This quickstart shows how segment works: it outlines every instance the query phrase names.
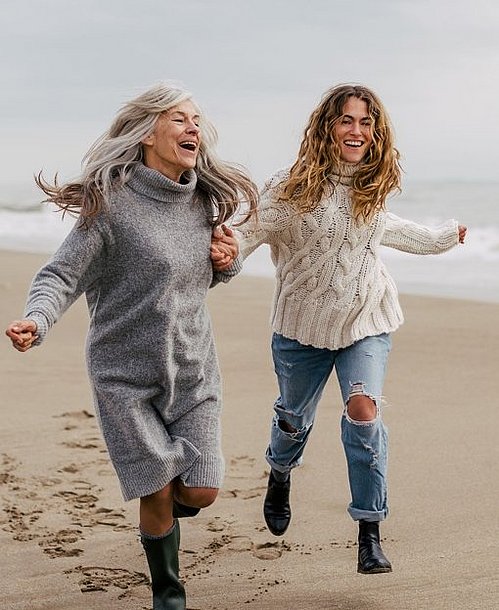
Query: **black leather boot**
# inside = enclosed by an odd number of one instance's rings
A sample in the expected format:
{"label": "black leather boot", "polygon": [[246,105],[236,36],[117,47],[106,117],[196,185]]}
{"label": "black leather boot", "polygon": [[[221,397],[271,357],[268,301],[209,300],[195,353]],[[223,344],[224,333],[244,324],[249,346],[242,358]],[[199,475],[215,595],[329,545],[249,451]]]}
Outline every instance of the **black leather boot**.
{"label": "black leather boot", "polygon": [[364,574],[370,574],[391,572],[392,568],[391,564],[385,556],[381,548],[378,522],[371,522],[360,520],[359,523],[358,549],[358,565],[357,572]]}
{"label": "black leather boot", "polygon": [[187,506],[173,499],[173,517],[176,518],[192,517],[197,515],[200,511],[200,508]]}
{"label": "black leather boot", "polygon": [[145,551],[151,575],[153,596],[153,610],[186,610],[186,604],[185,589],[179,579],[179,568],[178,553],[180,541],[180,529],[177,521],[175,521],[174,528],[166,537],[158,539],[150,539],[142,536],[141,540]]}
{"label": "black leather boot", "polygon": [[275,479],[271,470],[268,482],[268,486],[263,509],[266,523],[270,532],[276,536],[283,535],[288,528],[291,518],[291,510],[289,502],[290,489],[291,485],[291,477],[289,476],[287,482],[280,482]]}

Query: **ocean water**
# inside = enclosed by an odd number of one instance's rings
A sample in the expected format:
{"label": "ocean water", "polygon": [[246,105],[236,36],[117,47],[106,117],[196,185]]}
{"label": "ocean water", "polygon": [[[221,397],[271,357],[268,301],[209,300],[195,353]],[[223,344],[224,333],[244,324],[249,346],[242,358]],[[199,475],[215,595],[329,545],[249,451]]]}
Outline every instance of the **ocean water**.
{"label": "ocean water", "polygon": [[[388,207],[395,214],[429,226],[437,225],[452,217],[469,228],[465,243],[444,254],[436,256],[416,256],[383,247],[382,257],[402,293],[462,298],[473,300],[499,302],[499,182],[413,182],[405,185],[402,194],[390,199]],[[55,211],[53,207],[40,203],[41,194],[35,186],[14,184],[0,184],[0,249],[45,253],[49,254],[55,250],[73,225],[74,220],[67,216],[63,220],[60,212]],[[273,268],[267,247],[261,247],[246,260],[244,271],[247,274],[273,278]]]}

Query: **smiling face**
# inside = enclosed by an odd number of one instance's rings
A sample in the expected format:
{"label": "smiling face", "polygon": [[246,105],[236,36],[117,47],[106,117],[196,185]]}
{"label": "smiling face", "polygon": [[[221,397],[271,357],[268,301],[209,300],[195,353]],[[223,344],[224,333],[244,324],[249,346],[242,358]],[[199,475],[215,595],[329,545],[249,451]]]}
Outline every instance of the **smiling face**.
{"label": "smiling face", "polygon": [[153,132],[142,141],[144,149],[144,165],[158,171],[172,180],[179,182],[183,171],[195,168],[201,137],[199,123],[200,117],[197,109],[190,100],[182,102],[161,114],[156,124]]}
{"label": "smiling face", "polygon": [[340,148],[341,160],[347,163],[357,163],[361,161],[368,151],[372,140],[372,120],[369,115],[367,103],[364,100],[351,96],[347,100],[343,107],[343,114],[334,127],[334,137]]}

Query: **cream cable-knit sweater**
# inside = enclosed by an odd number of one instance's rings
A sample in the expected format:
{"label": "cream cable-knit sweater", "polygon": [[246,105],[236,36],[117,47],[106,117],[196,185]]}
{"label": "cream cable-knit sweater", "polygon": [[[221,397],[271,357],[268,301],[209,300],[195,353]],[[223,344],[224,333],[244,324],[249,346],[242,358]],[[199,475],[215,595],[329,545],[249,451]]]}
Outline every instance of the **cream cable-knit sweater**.
{"label": "cream cable-knit sweater", "polygon": [[[356,165],[344,165],[341,181],[311,213],[299,214],[291,205],[275,201],[275,187],[287,176],[288,170],[278,172],[266,184],[263,190],[257,218],[242,226],[239,233],[242,256],[246,258],[261,244],[266,243],[270,246],[272,260],[276,268],[276,284],[271,317],[272,328],[275,332],[305,344],[320,348],[337,349],[345,347],[365,337],[393,331],[404,321],[396,287],[379,255],[379,246],[383,245],[414,254],[438,254],[448,250],[458,243],[458,222],[452,219],[438,228],[429,228],[401,218],[389,212],[378,212],[370,224],[357,224],[352,220],[349,187]],[[339,177],[332,175],[332,181],[336,183]]]}

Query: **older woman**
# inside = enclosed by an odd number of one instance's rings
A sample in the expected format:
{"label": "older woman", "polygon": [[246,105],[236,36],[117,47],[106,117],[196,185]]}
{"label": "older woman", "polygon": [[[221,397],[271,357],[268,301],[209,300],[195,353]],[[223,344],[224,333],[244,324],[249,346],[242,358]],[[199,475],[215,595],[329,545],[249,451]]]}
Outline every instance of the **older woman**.
{"label": "older woman", "polygon": [[[90,314],[90,325],[87,343],[87,363],[100,426],[125,499],[140,498],[140,530],[152,577],[154,610],[177,610],[185,608],[185,592],[178,576],[179,527],[175,517],[191,515],[214,501],[222,481],[224,465],[220,447],[220,379],[211,326],[205,302],[208,289],[220,281],[226,282],[241,269],[233,233],[222,224],[235,213],[242,200],[254,209],[257,195],[255,186],[243,171],[216,158],[214,150],[217,135],[187,91],[175,86],[158,85],[125,105],[107,132],[88,151],[80,180],[60,186],[37,178],[38,185],[61,210],[79,213],[79,220],[58,251],[33,279],[23,319],[11,323],[6,332],[17,350],[23,352],[42,342],[53,324],[76,299],[85,292]],[[209,260],[213,228],[218,225],[217,246],[217,262]]]}

